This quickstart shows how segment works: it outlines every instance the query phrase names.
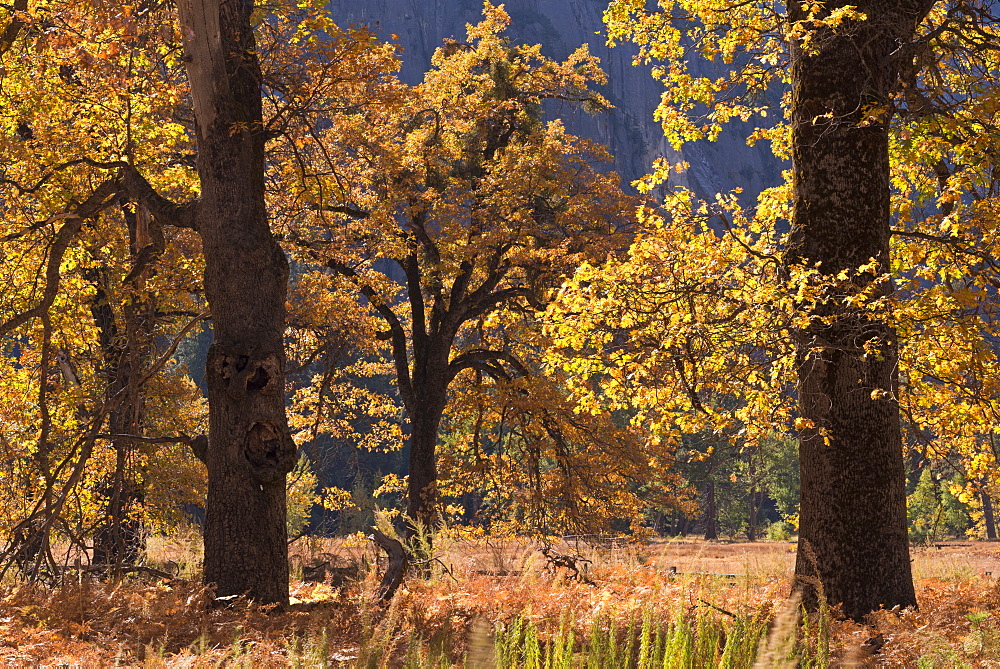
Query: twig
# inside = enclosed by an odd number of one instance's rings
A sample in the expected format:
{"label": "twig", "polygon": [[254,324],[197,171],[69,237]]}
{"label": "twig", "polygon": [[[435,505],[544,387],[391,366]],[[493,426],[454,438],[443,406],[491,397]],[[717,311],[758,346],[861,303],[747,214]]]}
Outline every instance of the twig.
{"label": "twig", "polygon": [[699,598],[699,602],[726,615],[731,617],[735,619],[740,619],[737,615],[731,612],[709,602],[703,599]]}

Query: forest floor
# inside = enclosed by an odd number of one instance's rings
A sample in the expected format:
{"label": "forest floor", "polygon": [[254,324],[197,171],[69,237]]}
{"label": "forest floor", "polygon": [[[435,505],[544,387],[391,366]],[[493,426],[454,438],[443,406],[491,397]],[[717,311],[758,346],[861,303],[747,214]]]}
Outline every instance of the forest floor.
{"label": "forest floor", "polygon": [[[198,537],[190,534],[151,540],[146,563],[179,575],[172,580],[142,574],[121,583],[71,576],[56,588],[7,582],[0,586],[0,665],[21,666],[463,666],[501,666],[499,641],[517,619],[532,622],[543,649],[572,630],[567,642],[577,658],[597,627],[635,634],[652,620],[716,620],[734,635],[732,624],[760,620],[758,635],[783,608],[795,559],[795,545],[789,542],[729,543],[692,539],[658,540],[640,544],[594,540],[563,542],[552,547],[560,554],[573,556],[583,575],[577,580],[566,567],[553,567],[532,540],[441,539],[427,578],[408,577],[387,609],[376,604],[373,596],[384,560],[365,540],[303,539],[292,544],[292,604],[283,612],[239,601],[227,606],[213,606],[212,594],[197,583]],[[833,666],[1000,667],[1000,543],[949,541],[911,551],[920,611],[878,612],[866,626],[837,620],[805,630],[813,663]],[[753,649],[735,665],[752,664]],[[671,647],[665,639],[660,650],[669,655]],[[629,649],[638,663],[643,651]]]}

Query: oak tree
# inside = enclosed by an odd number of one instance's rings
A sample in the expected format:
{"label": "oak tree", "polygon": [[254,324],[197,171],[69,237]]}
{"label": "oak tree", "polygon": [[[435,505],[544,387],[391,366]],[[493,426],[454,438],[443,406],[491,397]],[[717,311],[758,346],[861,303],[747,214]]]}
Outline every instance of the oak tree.
{"label": "oak tree", "polygon": [[352,283],[382,322],[379,336],[390,343],[397,388],[410,425],[407,509],[412,529],[436,523],[438,498],[437,447],[441,422],[457,377],[475,373],[503,382],[527,375],[532,369],[504,338],[544,305],[550,294],[581,259],[605,254],[612,235],[626,224],[631,205],[618,188],[616,174],[598,172],[591,163],[604,156],[599,148],[567,134],[559,121],[542,122],[542,105],[555,102],[600,106],[606,103],[587,84],[604,79],[594,58],[582,47],[561,64],[542,57],[539,46],[513,46],[501,34],[509,19],[502,9],[486,5],[484,22],[468,28],[468,43],[449,42],[437,51],[422,85],[410,88],[398,83],[397,104],[359,107],[334,120],[309,153],[301,149],[304,198],[314,203],[315,215],[291,233],[304,261],[320,262]]}
{"label": "oak tree", "polygon": [[[793,161],[789,185],[762,194],[755,217],[736,213],[725,195],[716,205],[677,206],[677,196],[668,197],[669,229],[688,228],[703,238],[694,245],[717,263],[709,280],[671,281],[665,299],[687,300],[688,313],[670,309],[682,329],[667,333],[677,390],[706,421],[728,422],[697,394],[699,389],[744,395],[737,418],[748,431],[772,415],[800,432],[802,491],[798,585],[814,604],[820,582],[829,600],[843,603],[846,614],[859,618],[876,607],[915,604],[906,543],[898,374],[897,305],[905,295],[892,292],[890,247],[891,183],[890,137],[900,118],[912,116],[926,96],[936,57],[947,63],[992,33],[988,12],[965,3],[903,2],[873,3],[789,3],[783,14],[762,3],[735,3],[722,8],[699,2],[659,2],[655,11],[636,1],[613,2],[607,15],[613,38],[639,42],[642,57],[658,61],[653,73],[664,81],[667,89],[658,115],[672,143],[714,137],[724,122],[768,114],[767,93],[783,81],[791,87],[783,100],[789,124],[758,130],[753,138],[767,138]],[[733,268],[778,289],[778,294],[749,296],[752,287],[719,280],[720,267]],[[757,370],[748,377],[728,376],[735,367],[703,353],[718,345]],[[796,383],[797,417],[775,407],[780,401],[780,385],[793,378]],[[692,53],[723,64],[715,74],[700,75],[688,67]],[[755,322],[764,327],[745,339],[722,325]],[[721,289],[729,306],[709,307],[699,298]],[[904,275],[923,263],[909,255],[910,266],[895,266]],[[730,338],[730,347],[708,336],[711,332]],[[788,237],[782,236],[783,218],[791,225]],[[768,322],[757,317],[768,312],[777,317]],[[754,343],[757,333],[773,333]],[[737,382],[725,388],[725,376]]]}
{"label": "oak tree", "polygon": [[[269,227],[268,206],[281,207],[268,188],[266,146],[288,126],[318,114],[296,91],[327,88],[354,78],[372,40],[339,30],[340,40],[326,40],[328,24],[313,18],[313,7],[271,5],[268,21],[257,23],[252,2],[181,2],[179,27],[170,8],[122,9],[107,2],[40,5],[25,21],[42,27],[24,37],[19,65],[6,70],[8,96],[18,113],[5,120],[12,131],[3,145],[12,162],[3,184],[21,216],[12,218],[7,236],[21,262],[6,265],[2,333],[19,333],[22,356],[11,372],[25,378],[26,370],[38,370],[37,401],[20,424],[26,437],[37,434],[33,460],[44,473],[42,490],[24,531],[40,518],[43,538],[60,518],[68,500],[101,485],[94,444],[105,438],[116,444],[188,444],[209,465],[209,501],[206,522],[206,578],[221,595],[247,594],[263,602],[287,601],[285,475],[297,462],[286,419],[283,371],[287,262]],[[209,356],[209,437],[191,438],[193,423],[171,436],[143,435],[142,430],[170,424],[148,414],[136,419],[136,407],[163,408],[168,403],[141,390],[169,360],[179,340],[205,315],[189,312],[203,289],[211,309],[215,341]],[[83,366],[75,345],[57,355],[56,347],[83,313],[95,324],[81,339],[102,342],[103,368]],[[152,360],[150,345],[158,335],[130,316],[155,303],[155,319],[187,321],[168,348]],[[67,379],[58,414],[49,407],[55,361]],[[111,463],[111,505],[123,501],[120,467]],[[104,401],[93,405],[76,388],[103,388]],[[329,56],[338,48],[348,57],[297,59],[303,49]],[[125,268],[107,262],[112,248]],[[63,435],[66,447],[56,452],[55,434]],[[255,42],[255,28],[263,37],[263,50]]]}

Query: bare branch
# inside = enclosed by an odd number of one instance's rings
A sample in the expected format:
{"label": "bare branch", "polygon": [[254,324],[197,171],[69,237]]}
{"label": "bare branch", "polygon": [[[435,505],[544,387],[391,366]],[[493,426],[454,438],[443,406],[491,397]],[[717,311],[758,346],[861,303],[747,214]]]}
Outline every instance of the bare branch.
{"label": "bare branch", "polygon": [[142,386],[158,372],[174,354],[179,344],[188,333],[207,316],[211,313],[207,311],[198,315],[189,321],[174,338],[170,345],[167,349],[140,380],[136,386]]}
{"label": "bare branch", "polygon": [[103,440],[126,441],[154,444],[165,443],[180,443],[189,444],[196,438],[182,435],[174,436],[152,437],[124,434],[96,434],[93,438]]}

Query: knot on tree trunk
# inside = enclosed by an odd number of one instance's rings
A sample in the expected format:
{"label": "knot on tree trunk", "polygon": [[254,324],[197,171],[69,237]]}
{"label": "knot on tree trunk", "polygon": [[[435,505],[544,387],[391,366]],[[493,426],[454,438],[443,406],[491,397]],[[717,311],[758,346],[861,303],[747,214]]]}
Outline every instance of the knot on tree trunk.
{"label": "knot on tree trunk", "polygon": [[214,351],[210,351],[210,361],[209,368],[215,375],[217,380],[223,384],[230,396],[238,399],[259,394],[280,394],[283,386],[283,372],[281,362],[275,353],[269,353],[262,357],[245,353]]}
{"label": "knot on tree trunk", "polygon": [[272,423],[266,422],[255,422],[247,432],[243,448],[245,457],[250,465],[253,476],[259,483],[272,483],[278,481],[295,466],[295,446],[287,432]]}

